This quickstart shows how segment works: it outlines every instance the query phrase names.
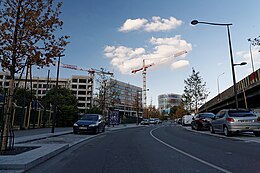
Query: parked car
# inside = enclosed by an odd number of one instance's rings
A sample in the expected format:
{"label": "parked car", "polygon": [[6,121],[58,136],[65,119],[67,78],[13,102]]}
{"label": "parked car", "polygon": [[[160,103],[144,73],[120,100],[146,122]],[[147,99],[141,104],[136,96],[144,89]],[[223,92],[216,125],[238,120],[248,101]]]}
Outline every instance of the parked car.
{"label": "parked car", "polygon": [[215,114],[208,112],[204,112],[206,113],[202,113],[196,114],[193,118],[193,119],[191,123],[191,128],[197,130],[207,129],[208,131],[210,123],[212,120],[212,119],[215,115]]}
{"label": "parked car", "polygon": [[183,126],[187,125],[191,125],[192,120],[193,116],[191,115],[184,115],[182,118],[182,124]]}
{"label": "parked car", "polygon": [[210,129],[211,133],[220,132],[224,133],[226,136],[230,136],[234,133],[245,132],[253,132],[255,136],[260,136],[260,117],[258,117],[253,113],[249,110],[241,109],[225,109],[218,112],[213,119],[210,124]]}
{"label": "parked car", "polygon": [[143,125],[149,125],[150,123],[148,119],[143,119],[140,124]]}
{"label": "parked car", "polygon": [[73,133],[87,132],[91,132],[95,133],[104,132],[105,130],[105,121],[102,115],[98,114],[83,114],[80,119],[75,123],[74,122],[73,129]]}

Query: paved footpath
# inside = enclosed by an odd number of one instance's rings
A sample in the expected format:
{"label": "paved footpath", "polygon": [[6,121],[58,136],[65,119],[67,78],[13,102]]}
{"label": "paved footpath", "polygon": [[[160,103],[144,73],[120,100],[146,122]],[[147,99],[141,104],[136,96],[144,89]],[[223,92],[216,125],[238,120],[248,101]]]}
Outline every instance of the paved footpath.
{"label": "paved footpath", "polygon": [[[25,171],[41,163],[73,146],[89,139],[97,136],[102,134],[102,133],[95,135],[82,134],[76,135],[78,134],[73,134],[72,127],[66,128],[55,128],[55,132],[51,134],[51,128],[46,128],[25,130],[15,131],[15,147],[23,146],[30,147],[30,146],[35,147],[39,147],[33,150],[16,155],[0,155],[0,173],[20,173]],[[131,124],[124,125],[123,124],[107,127],[106,128],[106,132],[128,128],[141,127],[141,125]]]}

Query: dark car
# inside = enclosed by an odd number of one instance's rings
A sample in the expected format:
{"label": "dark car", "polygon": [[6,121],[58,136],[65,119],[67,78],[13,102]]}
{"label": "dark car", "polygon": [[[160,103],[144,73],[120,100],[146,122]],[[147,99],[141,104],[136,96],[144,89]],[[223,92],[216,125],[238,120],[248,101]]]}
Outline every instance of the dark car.
{"label": "dark car", "polygon": [[200,130],[204,129],[208,130],[210,127],[210,123],[214,117],[215,116],[214,114],[209,112],[204,112],[206,113],[200,113],[194,116],[194,117],[191,123],[191,128],[196,130]]}
{"label": "dark car", "polygon": [[74,122],[73,129],[73,133],[88,132],[92,132],[96,134],[97,133],[106,131],[105,130],[105,121],[102,115],[98,114],[83,114],[80,119],[75,123]]}

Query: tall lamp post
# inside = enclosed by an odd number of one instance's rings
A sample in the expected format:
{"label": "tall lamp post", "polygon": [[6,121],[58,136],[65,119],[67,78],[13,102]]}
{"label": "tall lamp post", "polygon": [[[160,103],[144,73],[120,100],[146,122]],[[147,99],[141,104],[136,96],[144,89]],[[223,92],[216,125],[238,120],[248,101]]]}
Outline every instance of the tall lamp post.
{"label": "tall lamp post", "polygon": [[235,101],[236,109],[238,109],[238,102],[237,93],[236,82],[234,66],[237,65],[245,65],[244,63],[238,64],[234,64],[233,57],[232,47],[231,43],[231,39],[229,27],[230,26],[233,24],[229,23],[216,23],[206,22],[202,22],[197,20],[194,20],[192,21],[191,22],[192,25],[200,24],[198,23],[203,24],[219,26],[226,26],[227,28],[228,40],[229,44],[229,48],[231,64],[232,74],[233,82],[233,86]]}
{"label": "tall lamp post", "polygon": [[220,97],[219,84],[219,77],[225,74],[225,72],[221,73],[220,75],[218,75],[217,79],[217,83],[218,95],[218,99],[220,102]]}
{"label": "tall lamp post", "polygon": [[57,101],[58,97],[58,83],[59,75],[60,59],[62,57],[66,55],[59,55],[58,60],[57,73],[56,82],[55,89],[55,93],[54,108],[54,112],[52,118],[52,127],[51,132],[54,133],[55,129],[56,120],[57,110],[57,106],[58,102],[57,104],[58,100]]}
{"label": "tall lamp post", "polygon": [[254,74],[254,66],[253,59],[252,50],[252,46],[253,42],[251,38],[248,39],[248,40],[250,43],[249,47],[250,55],[251,63],[252,67],[252,71]]}

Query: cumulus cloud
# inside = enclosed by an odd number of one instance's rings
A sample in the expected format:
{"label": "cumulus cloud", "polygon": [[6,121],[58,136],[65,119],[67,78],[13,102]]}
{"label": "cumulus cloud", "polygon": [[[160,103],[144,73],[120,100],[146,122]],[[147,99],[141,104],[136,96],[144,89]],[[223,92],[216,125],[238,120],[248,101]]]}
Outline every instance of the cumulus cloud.
{"label": "cumulus cloud", "polygon": [[179,61],[172,63],[171,66],[172,69],[179,69],[189,65],[189,61],[185,60],[179,60]]}
{"label": "cumulus cloud", "polygon": [[157,16],[153,16],[155,17],[152,17],[151,21],[147,21],[149,20],[143,18],[131,19],[127,19],[124,23],[119,29],[120,32],[127,32],[135,30],[142,30],[148,32],[149,32],[168,31],[176,28],[182,24],[182,21],[177,19],[173,17],[168,18],[170,19],[165,19]]}
{"label": "cumulus cloud", "polygon": [[[142,67],[143,58],[147,64],[153,63],[157,66],[167,63],[171,63],[178,60],[173,55],[182,51],[186,51],[188,52],[192,50],[192,45],[181,39],[181,36],[177,35],[178,36],[167,38],[156,38],[152,37],[149,41],[153,47],[152,52],[148,52],[143,48],[130,48],[123,46],[106,46],[104,49],[104,54],[107,58],[111,59],[111,63],[114,67],[118,68],[120,72],[124,74],[128,74],[134,69],[138,69]],[[180,63],[187,65],[188,60],[184,61],[179,61],[178,68],[186,66],[184,65],[180,66]],[[187,54],[183,52],[179,57],[185,58]],[[173,65],[175,70],[178,66]]]}

